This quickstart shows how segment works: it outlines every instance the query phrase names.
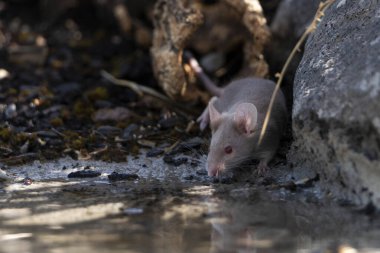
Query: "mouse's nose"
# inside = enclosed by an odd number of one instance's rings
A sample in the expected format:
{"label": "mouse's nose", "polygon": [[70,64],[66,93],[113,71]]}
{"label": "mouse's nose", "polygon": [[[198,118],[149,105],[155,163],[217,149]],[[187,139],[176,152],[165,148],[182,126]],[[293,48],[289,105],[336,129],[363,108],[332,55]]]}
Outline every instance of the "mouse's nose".
{"label": "mouse's nose", "polygon": [[219,172],[219,168],[215,167],[211,169],[208,169],[208,176],[214,177],[212,176],[218,176]]}
{"label": "mouse's nose", "polygon": [[222,164],[215,164],[217,165],[209,166],[207,167],[208,175],[209,176],[219,176],[219,175],[224,169],[224,165]]}

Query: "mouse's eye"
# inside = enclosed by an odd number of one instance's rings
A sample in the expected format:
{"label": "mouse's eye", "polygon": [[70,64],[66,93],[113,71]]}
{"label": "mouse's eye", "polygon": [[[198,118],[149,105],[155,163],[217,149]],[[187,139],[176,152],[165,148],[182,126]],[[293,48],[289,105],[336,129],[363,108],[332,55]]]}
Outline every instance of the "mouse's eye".
{"label": "mouse's eye", "polygon": [[226,146],[224,149],[225,153],[227,154],[231,154],[232,152],[232,147],[230,146]]}

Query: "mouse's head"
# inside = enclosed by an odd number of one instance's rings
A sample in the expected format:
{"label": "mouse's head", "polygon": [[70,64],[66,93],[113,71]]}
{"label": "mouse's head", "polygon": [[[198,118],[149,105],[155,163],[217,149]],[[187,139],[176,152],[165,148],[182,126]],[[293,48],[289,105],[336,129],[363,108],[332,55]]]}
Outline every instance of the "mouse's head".
{"label": "mouse's head", "polygon": [[207,170],[209,176],[216,176],[224,171],[236,166],[251,156],[255,145],[254,141],[252,140],[255,135],[257,120],[257,108],[251,103],[241,103],[234,106],[229,112],[219,113],[211,102],[209,105],[210,124],[212,135],[209,152],[207,159]]}

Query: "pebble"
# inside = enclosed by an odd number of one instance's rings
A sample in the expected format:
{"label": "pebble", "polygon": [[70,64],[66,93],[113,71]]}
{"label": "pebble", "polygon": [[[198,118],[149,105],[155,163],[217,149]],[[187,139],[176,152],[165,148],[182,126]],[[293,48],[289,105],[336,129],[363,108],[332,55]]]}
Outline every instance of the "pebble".
{"label": "pebble", "polygon": [[27,177],[23,179],[22,183],[25,185],[30,185],[34,182],[33,181],[31,178]]}
{"label": "pebble", "polygon": [[108,179],[111,181],[130,180],[135,180],[139,178],[140,177],[136,174],[122,173],[113,172],[112,174],[108,175]]}
{"label": "pebble", "polygon": [[178,145],[168,154],[173,155],[180,153],[183,153],[187,151],[195,151],[200,148],[204,141],[202,138],[198,137],[195,137],[191,139],[183,142]]}
{"label": "pebble", "polygon": [[169,155],[165,155],[163,159],[164,162],[168,164],[171,164],[175,166],[178,166],[187,162],[188,160],[189,159],[185,157],[177,158],[173,158],[173,156]]}
{"label": "pebble", "polygon": [[156,157],[164,153],[164,150],[161,148],[154,148],[150,149],[146,154],[146,157]]}
{"label": "pebble", "polygon": [[11,105],[7,105],[4,111],[5,117],[7,119],[11,119],[17,116],[17,108],[15,104],[9,104]]}
{"label": "pebble", "polygon": [[68,178],[90,178],[97,177],[101,175],[101,173],[96,171],[90,170],[82,170],[80,171],[72,172],[68,174]]}

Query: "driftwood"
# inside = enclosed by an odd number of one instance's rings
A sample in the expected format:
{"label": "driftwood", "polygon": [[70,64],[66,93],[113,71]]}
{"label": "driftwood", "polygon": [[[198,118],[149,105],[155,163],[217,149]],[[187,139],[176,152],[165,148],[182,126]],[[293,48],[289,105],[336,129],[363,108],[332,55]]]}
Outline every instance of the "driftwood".
{"label": "driftwood", "polygon": [[262,54],[270,35],[261,6],[258,0],[251,1],[237,0],[222,0],[212,5],[202,5],[198,1],[176,0],[159,0],[156,4],[154,12],[154,24],[153,45],[151,50],[154,72],[162,88],[169,97],[179,100],[195,100],[203,94],[192,80],[191,69],[184,69],[182,60],[183,50],[187,48],[194,49],[197,53],[202,55],[213,52],[219,52],[226,55],[237,48],[243,48],[244,59],[238,76],[252,76],[265,77],[268,73],[268,66]]}
{"label": "driftwood", "polygon": [[169,97],[176,98],[189,96],[186,94],[188,89],[184,71],[182,65],[182,57],[183,49],[187,44],[191,36],[203,22],[203,18],[200,12],[193,8],[184,0],[161,0],[156,3],[154,14],[154,24],[155,28],[153,36],[153,46],[151,50],[152,56],[154,73],[158,79],[160,85]]}

